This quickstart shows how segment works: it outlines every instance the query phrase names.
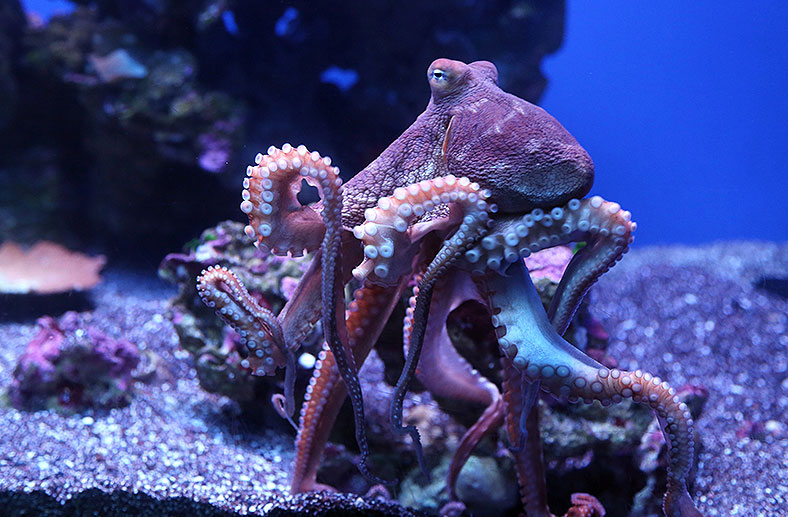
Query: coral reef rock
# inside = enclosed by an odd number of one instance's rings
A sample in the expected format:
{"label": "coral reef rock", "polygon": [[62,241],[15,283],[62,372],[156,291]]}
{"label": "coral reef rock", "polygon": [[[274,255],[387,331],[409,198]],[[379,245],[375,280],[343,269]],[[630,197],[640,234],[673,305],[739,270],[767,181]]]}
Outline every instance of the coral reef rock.
{"label": "coral reef rock", "polygon": [[49,317],[43,317],[38,320],[39,332],[28,344],[23,354],[19,357],[8,392],[11,402],[16,408],[25,409],[56,408],[81,409],[90,407],[107,408],[127,405],[133,381],[132,372],[141,360],[137,346],[125,340],[115,340],[91,325],[89,321],[74,312],[67,312],[59,321]]}

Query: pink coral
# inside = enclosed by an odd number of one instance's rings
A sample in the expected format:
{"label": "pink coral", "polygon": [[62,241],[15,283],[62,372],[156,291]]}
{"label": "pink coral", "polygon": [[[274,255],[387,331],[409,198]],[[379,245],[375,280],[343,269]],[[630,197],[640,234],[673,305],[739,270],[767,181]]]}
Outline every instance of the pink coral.
{"label": "pink coral", "polygon": [[101,280],[99,272],[107,260],[102,256],[90,257],[80,253],[71,251],[55,243],[41,240],[26,251],[15,243],[7,241],[0,246],[0,292],[19,294],[35,293],[40,294],[50,294],[91,288]]}

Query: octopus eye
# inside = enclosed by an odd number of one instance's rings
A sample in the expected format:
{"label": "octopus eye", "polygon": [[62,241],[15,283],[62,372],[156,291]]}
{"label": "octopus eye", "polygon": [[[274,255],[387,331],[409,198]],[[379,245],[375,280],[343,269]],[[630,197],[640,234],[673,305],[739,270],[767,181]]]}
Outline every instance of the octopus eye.
{"label": "octopus eye", "polygon": [[437,81],[444,81],[448,79],[448,73],[441,69],[436,68],[432,72],[432,78]]}

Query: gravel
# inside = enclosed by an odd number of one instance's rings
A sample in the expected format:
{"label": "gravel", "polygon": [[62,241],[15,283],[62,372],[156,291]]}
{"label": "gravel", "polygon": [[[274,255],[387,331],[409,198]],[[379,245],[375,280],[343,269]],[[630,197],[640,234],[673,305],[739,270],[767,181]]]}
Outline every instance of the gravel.
{"label": "gravel", "polygon": [[788,244],[735,242],[698,247],[652,247],[633,250],[601,280],[593,295],[591,308],[611,335],[610,353],[626,369],[640,367],[659,375],[677,387],[687,383],[702,385],[709,390],[709,398],[696,428],[703,445],[693,496],[702,512],[708,516],[761,516],[784,515],[788,504],[788,361],[788,299],[754,286],[764,278],[788,279]]}
{"label": "gravel", "polygon": [[[227,399],[201,391],[187,353],[179,349],[176,335],[166,316],[167,300],[176,293],[156,280],[118,272],[106,276],[105,281],[93,293],[96,307],[92,323],[112,337],[122,336],[138,345],[143,353],[156,358],[158,383],[136,383],[132,403],[127,407],[101,411],[87,411],[69,415],[52,411],[22,412],[6,406],[0,408],[0,489],[15,491],[42,490],[62,502],[88,488],[137,491],[159,498],[181,496],[244,513],[261,511],[270,498],[287,491],[289,466],[293,457],[292,438],[280,433],[248,428],[230,413]],[[3,392],[9,383],[16,358],[37,331],[33,321],[24,324],[0,323],[0,385]]]}
{"label": "gravel", "polygon": [[[788,244],[744,242],[692,247],[638,247],[600,281],[592,295],[592,310],[612,336],[609,351],[626,370],[640,367],[662,377],[677,387],[690,383],[706,387],[711,394],[696,428],[703,446],[693,494],[704,515],[779,515],[788,503],[788,372],[788,302],[778,289],[770,291],[755,287],[763,278],[788,279]],[[117,271],[105,275],[105,281],[93,291],[93,324],[112,337],[123,337],[137,344],[157,369],[156,382],[136,382],[132,403],[124,408],[68,414],[51,411],[20,412],[5,404],[0,405],[0,490],[19,493],[40,490],[62,503],[91,488],[140,492],[157,499],[183,497],[240,514],[265,512],[273,499],[287,492],[290,465],[293,458],[292,436],[278,431],[250,428],[234,415],[231,402],[200,390],[189,356],[178,348],[176,335],[166,317],[167,301],[175,291],[147,276]],[[0,321],[0,392],[7,388],[17,358],[37,330],[34,321]]]}

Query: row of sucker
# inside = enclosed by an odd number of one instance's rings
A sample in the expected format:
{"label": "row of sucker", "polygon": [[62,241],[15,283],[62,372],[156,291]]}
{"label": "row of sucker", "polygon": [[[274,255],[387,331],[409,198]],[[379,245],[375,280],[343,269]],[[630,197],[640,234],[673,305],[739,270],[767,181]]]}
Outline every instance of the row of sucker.
{"label": "row of sucker", "polygon": [[[269,175],[283,166],[295,170],[311,185],[318,187],[323,205],[322,216],[324,226],[320,245],[321,253],[321,314],[325,341],[334,356],[337,368],[345,383],[353,410],[356,440],[360,451],[359,470],[372,483],[385,483],[371,473],[366,466],[369,455],[361,387],[351,351],[347,347],[347,329],[345,317],[344,283],[341,277],[342,251],[342,184],[337,167],[330,167],[331,159],[327,157],[321,158],[318,152],[309,153],[304,145],[294,149],[286,143],[280,151],[273,147],[268,149],[268,156],[276,160],[275,164],[264,156],[258,156],[260,164],[266,163]],[[291,245],[288,254],[297,254],[297,249],[290,244],[294,241],[307,250],[317,240],[320,226],[314,222],[315,212],[307,207],[295,208],[298,184],[279,182],[262,185],[269,190],[261,193],[261,199],[272,198],[263,194],[267,192],[273,193],[275,187],[282,199],[289,203],[289,207],[277,206],[277,215],[284,210],[285,217],[271,220],[271,225],[262,220],[258,228],[261,234],[270,230],[270,236],[280,231],[279,239],[286,239],[285,244],[278,242],[280,248]],[[287,224],[297,216],[298,224]],[[266,170],[261,168],[261,176],[265,177]],[[284,196],[285,191],[290,193],[289,199]],[[267,211],[265,206],[261,206],[261,212]],[[242,210],[249,207],[242,204]],[[301,216],[308,220],[302,222]]]}
{"label": "row of sucker", "polygon": [[408,306],[406,307],[405,316],[403,319],[403,346],[404,354],[407,355],[409,350],[410,339],[413,328],[413,318],[417,297],[418,299],[419,289],[418,284],[422,281],[423,275],[420,273],[415,275],[413,280],[415,283],[412,293],[408,300]]}
{"label": "row of sucker", "polygon": [[560,282],[548,312],[550,319],[560,335],[564,333],[583,297],[597,279],[619,261],[628,250],[637,226],[631,219],[631,214],[616,203],[607,201],[597,195],[588,199],[572,200],[562,207],[556,207],[546,212],[539,207],[522,217],[498,220],[493,226],[489,235],[482,239],[479,245],[466,252],[460,265],[474,272],[499,271],[506,269],[510,263],[543,249],[572,242],[585,241],[586,245],[573,257]]}
{"label": "row of sucker", "polygon": [[[296,455],[291,487],[292,494],[311,490],[315,482],[315,478],[322,454],[322,447],[316,447],[314,442],[319,439],[318,427],[325,418],[331,396],[337,391],[341,391],[343,401],[346,395],[333,355],[325,343],[319,353],[304,398],[300,413],[298,429],[295,441],[295,447]],[[315,448],[320,449],[315,456]]]}
{"label": "row of sucker", "polygon": [[373,281],[382,285],[392,285],[403,275],[410,273],[412,265],[401,259],[401,249],[410,245],[411,241],[407,232],[413,222],[436,207],[445,204],[460,205],[464,212],[464,218],[460,228],[455,234],[461,237],[477,226],[486,226],[489,220],[489,212],[495,212],[495,206],[487,203],[490,194],[465,177],[457,178],[453,174],[394,189],[393,195],[379,199],[377,206],[366,210],[364,223],[354,228],[354,235],[364,243],[364,259],[360,265],[353,270],[353,275],[359,279],[369,278]]}
{"label": "row of sucker", "polygon": [[[214,309],[221,319],[238,333],[240,340],[241,367],[250,370],[255,376],[273,375],[283,358],[285,369],[284,396],[273,396],[272,401],[278,413],[295,427],[292,417],[295,410],[295,398],[294,394],[296,367],[294,353],[286,345],[279,321],[271,311],[259,305],[234,273],[225,267],[211,266],[201,272],[197,279],[197,288],[199,296],[206,305]],[[275,355],[275,351],[279,356],[280,361]]]}
{"label": "row of sucker", "polygon": [[550,324],[524,265],[514,263],[506,271],[506,277],[493,273],[487,276],[489,304],[493,315],[492,321],[501,350],[524,375],[526,380],[541,382],[544,391],[571,402],[583,401],[588,404],[598,400],[604,407],[627,398],[649,407],[655,412],[662,425],[669,452],[668,474],[677,486],[684,486],[693,458],[693,423],[688,408],[667,383],[649,373],[638,370],[632,372],[606,368],[579,351],[558,335]]}
{"label": "row of sucker", "polygon": [[242,357],[241,366],[258,376],[273,375],[278,367],[285,366],[284,342],[278,321],[271,311],[259,305],[232,271],[224,267],[211,266],[201,272],[197,280],[197,288],[199,296],[206,305],[216,311],[217,315],[239,335],[243,350],[239,351]]}
{"label": "row of sucker", "polygon": [[324,224],[319,214],[310,207],[301,205],[296,196],[300,189],[302,180],[319,189],[324,200],[328,192],[340,188],[339,168],[331,166],[331,159],[314,151],[310,152],[303,144],[295,147],[285,143],[280,150],[272,145],[265,154],[260,153],[255,158],[255,166],[247,166],[247,175],[243,183],[241,210],[249,216],[250,224],[244,228],[246,235],[255,240],[255,244],[262,249],[268,249],[276,255],[300,256],[305,252],[312,252],[320,246],[324,231]]}
{"label": "row of sucker", "polygon": [[519,258],[526,258],[531,254],[544,249],[575,241],[582,236],[597,236],[608,239],[613,243],[615,251],[622,254],[633,240],[632,234],[637,226],[631,219],[631,214],[616,203],[606,201],[598,196],[585,199],[572,199],[564,207],[555,207],[548,212],[538,207],[529,213],[514,220],[503,220],[492,227],[490,234],[483,238],[478,245],[468,250],[457,265],[473,272],[501,271]]}
{"label": "row of sucker", "polygon": [[[336,366],[334,356],[324,343],[324,348],[319,354],[304,396],[304,401],[300,412],[299,429],[295,442],[296,456],[292,484],[293,493],[312,490],[315,484],[315,478],[323,450],[340,408],[347,395],[347,391]],[[399,299],[398,292],[367,283],[354,291],[352,302],[348,305],[347,318],[349,347],[357,364],[363,363],[382,329],[393,306]]]}
{"label": "row of sucker", "polygon": [[[353,358],[345,349],[343,338],[345,334],[344,301],[339,268],[341,261],[342,204],[341,181],[338,167],[332,167],[330,157],[321,157],[317,151],[309,152],[303,144],[294,149],[290,144],[284,144],[281,149],[271,146],[266,155],[258,154],[255,159],[256,166],[248,166],[242,194],[241,210],[249,216],[250,223],[244,230],[247,236],[256,240],[255,244],[262,249],[270,248],[273,254],[297,256],[321,246],[321,274],[322,321],[326,342],[335,358],[338,369],[347,386],[353,408],[356,427],[356,439],[361,452],[359,468],[368,479],[381,482],[366,469],[366,460],[369,454],[364,423],[363,399]],[[319,190],[324,208],[320,215],[311,208],[300,204],[296,196],[302,179]]]}

